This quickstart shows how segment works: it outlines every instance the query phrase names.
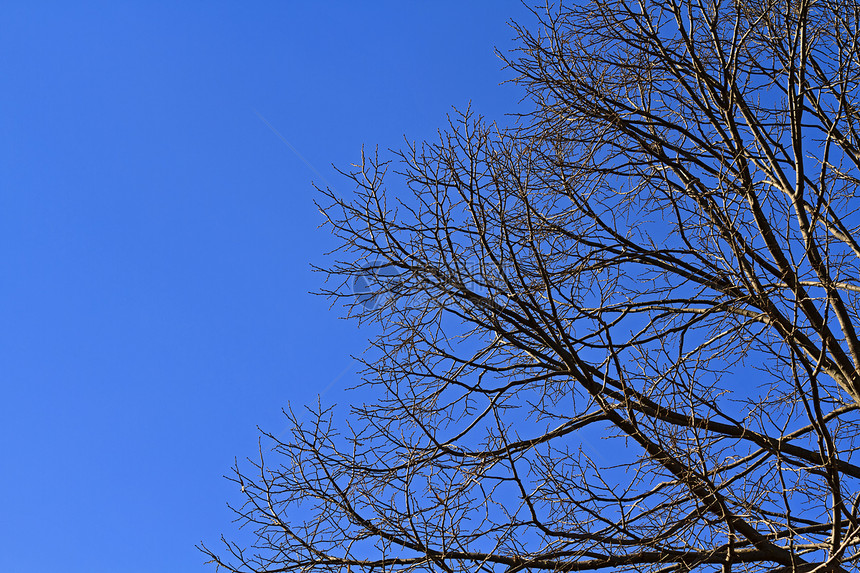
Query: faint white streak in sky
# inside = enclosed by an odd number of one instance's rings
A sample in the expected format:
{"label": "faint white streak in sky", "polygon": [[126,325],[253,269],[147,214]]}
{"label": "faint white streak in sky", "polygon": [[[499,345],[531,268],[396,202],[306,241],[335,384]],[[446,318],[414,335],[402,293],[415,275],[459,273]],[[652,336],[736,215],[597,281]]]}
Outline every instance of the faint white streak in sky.
{"label": "faint white streak in sky", "polygon": [[[257,116],[313,173],[317,175],[324,184],[332,191],[337,191],[325,177],[261,114],[255,108],[251,108]],[[318,394],[317,399],[321,399],[334,385],[338,381],[351,370],[355,367],[355,359],[349,365],[330,381],[328,385]],[[303,419],[308,410],[304,410],[298,415],[297,420]],[[287,428],[278,435],[282,435],[290,428]]]}
{"label": "faint white streak in sky", "polygon": [[319,177],[326,186],[332,190],[336,190],[325,177],[274,127],[263,115],[259,113],[256,109],[251,108],[258,117],[291,151],[315,174]]}

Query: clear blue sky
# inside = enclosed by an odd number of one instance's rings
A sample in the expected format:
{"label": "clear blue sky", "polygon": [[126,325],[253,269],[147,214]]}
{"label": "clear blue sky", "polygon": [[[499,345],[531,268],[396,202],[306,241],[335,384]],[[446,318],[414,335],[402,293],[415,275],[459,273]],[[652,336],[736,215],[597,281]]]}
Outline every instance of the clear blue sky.
{"label": "clear blue sky", "polygon": [[404,135],[419,140],[432,135],[452,106],[464,106],[471,98],[474,110],[494,118],[514,109],[519,92],[498,82],[508,78],[492,49],[512,47],[508,18],[531,20],[517,1],[404,3],[400,2],[4,2],[0,8],[0,380],[0,570],[4,573],[61,571],[65,573],[210,571],[192,545],[234,530],[225,502],[239,498],[224,478],[234,458],[255,454],[258,426],[274,431],[283,426],[280,407],[308,403],[335,379],[327,400],[343,399],[342,389],[355,382],[349,355],[362,351],[368,334],[338,317],[327,300],[307,294],[321,286],[321,276],[309,270],[334,244],[313,204],[312,180],[321,181],[254,113],[258,110],[336,189],[349,193],[329,165],[346,166],[357,159],[361,144],[400,147]]}

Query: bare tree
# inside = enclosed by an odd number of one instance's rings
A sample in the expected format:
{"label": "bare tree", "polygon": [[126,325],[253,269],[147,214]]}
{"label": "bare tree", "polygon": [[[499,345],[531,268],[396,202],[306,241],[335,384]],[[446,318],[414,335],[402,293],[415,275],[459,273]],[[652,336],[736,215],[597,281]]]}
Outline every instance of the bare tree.
{"label": "bare tree", "polygon": [[[857,570],[860,557],[860,466],[856,465],[859,396],[860,178],[860,3],[854,0],[799,0],[712,2],[708,0],[592,0],[535,11],[536,26],[516,27],[522,48],[504,59],[527,94],[530,111],[502,129],[466,112],[452,119],[439,141],[409,146],[390,162],[366,155],[349,175],[356,193],[346,201],[329,191],[323,210],[332,229],[343,241],[342,260],[328,269],[332,296],[347,301],[350,316],[380,325],[365,365],[363,395],[374,397],[342,419],[321,408],[311,422],[295,423],[289,440],[270,435],[274,451],[234,473],[246,496],[238,519],[256,530],[256,544],[205,550],[216,564],[232,571],[725,571],[817,572]],[[356,281],[365,281],[364,297],[354,295]]]}

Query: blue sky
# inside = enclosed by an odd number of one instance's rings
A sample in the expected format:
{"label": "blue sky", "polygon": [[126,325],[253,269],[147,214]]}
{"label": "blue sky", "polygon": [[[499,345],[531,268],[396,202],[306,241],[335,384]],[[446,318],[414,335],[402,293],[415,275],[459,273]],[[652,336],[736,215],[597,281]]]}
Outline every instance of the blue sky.
{"label": "blue sky", "polygon": [[[279,408],[305,404],[330,385],[326,400],[344,400],[343,389],[356,381],[349,355],[362,352],[368,335],[330,309],[328,300],[307,294],[321,286],[322,276],[309,270],[335,245],[313,203],[312,180],[349,192],[329,164],[345,167],[358,158],[361,144],[400,147],[404,136],[420,140],[433,135],[453,106],[467,105],[493,119],[515,109],[519,91],[498,83],[510,77],[492,51],[512,47],[508,18],[530,21],[519,1],[472,2],[328,2],[4,2],[0,10],[0,377],[4,394],[0,404],[0,572],[130,572],[210,571],[193,545],[234,531],[225,501],[238,499],[233,485],[223,479],[234,459],[255,454],[259,425],[270,432],[284,426]],[[270,130],[256,111],[283,135],[318,175]]]}

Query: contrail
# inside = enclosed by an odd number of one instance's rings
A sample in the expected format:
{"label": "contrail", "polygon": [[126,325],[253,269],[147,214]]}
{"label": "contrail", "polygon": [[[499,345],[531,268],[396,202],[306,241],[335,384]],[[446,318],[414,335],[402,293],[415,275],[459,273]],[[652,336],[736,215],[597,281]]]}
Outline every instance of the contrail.
{"label": "contrail", "polygon": [[[252,106],[252,110],[263,123],[293,152],[312,172],[318,176],[323,183],[331,190],[337,193],[337,191],[334,187],[291,143],[261,114]],[[355,367],[355,359],[347,367],[331,380],[327,386],[318,394],[317,399],[322,398],[334,385],[338,381],[351,370]],[[303,419],[308,410],[303,410],[297,418],[297,421]],[[289,428],[285,428],[279,435],[283,435]]]}
{"label": "contrail", "polygon": [[335,190],[328,180],[289,142],[267,119],[254,108],[251,108],[258,117],[299,159],[331,189]]}

